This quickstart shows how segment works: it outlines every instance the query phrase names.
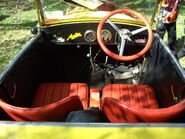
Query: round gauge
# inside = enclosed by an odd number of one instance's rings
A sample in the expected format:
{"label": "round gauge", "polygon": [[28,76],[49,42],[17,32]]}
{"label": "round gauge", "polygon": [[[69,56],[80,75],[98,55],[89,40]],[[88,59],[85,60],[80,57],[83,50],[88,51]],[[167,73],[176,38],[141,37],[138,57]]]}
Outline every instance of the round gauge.
{"label": "round gauge", "polygon": [[110,31],[106,29],[102,30],[102,40],[104,40],[104,42],[110,42],[112,38],[112,35]]}
{"label": "round gauge", "polygon": [[84,39],[88,42],[92,42],[96,41],[96,32],[93,30],[87,30],[84,34]]}

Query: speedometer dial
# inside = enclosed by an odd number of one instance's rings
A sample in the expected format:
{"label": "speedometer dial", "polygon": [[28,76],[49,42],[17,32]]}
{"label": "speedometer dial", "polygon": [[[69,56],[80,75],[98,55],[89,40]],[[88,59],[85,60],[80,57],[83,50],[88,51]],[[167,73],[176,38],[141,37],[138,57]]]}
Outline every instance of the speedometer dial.
{"label": "speedometer dial", "polygon": [[106,29],[102,30],[102,40],[104,40],[104,42],[110,42],[112,38],[112,35],[110,31]]}
{"label": "speedometer dial", "polygon": [[87,30],[84,34],[84,39],[88,42],[92,42],[96,41],[96,32],[93,30]]}

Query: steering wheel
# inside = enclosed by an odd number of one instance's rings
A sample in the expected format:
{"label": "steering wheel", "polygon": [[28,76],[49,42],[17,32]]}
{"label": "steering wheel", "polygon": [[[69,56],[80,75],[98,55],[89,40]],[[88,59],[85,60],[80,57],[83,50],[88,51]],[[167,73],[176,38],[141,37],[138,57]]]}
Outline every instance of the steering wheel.
{"label": "steering wheel", "polygon": [[[115,59],[123,61],[129,61],[134,60],[140,57],[146,53],[149,50],[152,43],[153,35],[151,27],[149,23],[145,17],[141,15],[141,14],[129,9],[120,9],[111,12],[103,18],[100,22],[98,26],[97,33],[97,39],[99,44],[101,48],[106,54]],[[146,26],[144,27],[142,27],[133,31],[129,31],[128,29],[119,29],[109,18],[114,15],[120,13],[125,13],[129,15],[129,16],[136,17],[143,21]],[[148,40],[145,46],[141,51],[136,54],[135,54],[128,56],[123,56],[124,49],[126,40],[131,40],[130,37],[131,36],[146,30],[148,30]],[[102,31],[103,25],[104,25],[106,21],[115,29],[121,38],[120,48],[119,51],[119,55],[109,50],[104,43],[102,39]]]}

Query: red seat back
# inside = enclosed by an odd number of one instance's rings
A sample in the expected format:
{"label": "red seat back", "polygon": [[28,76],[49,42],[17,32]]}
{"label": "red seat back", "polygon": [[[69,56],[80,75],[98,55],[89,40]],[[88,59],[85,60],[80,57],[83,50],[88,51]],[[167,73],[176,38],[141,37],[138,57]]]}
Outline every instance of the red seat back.
{"label": "red seat back", "polygon": [[80,99],[82,102],[84,109],[87,109],[88,107],[88,94],[89,90],[88,89],[88,85],[84,83],[44,83],[40,85],[39,85],[36,91],[36,92],[32,105],[32,107],[37,107],[42,106],[56,102],[69,96],[74,96],[76,95],[80,97]]}
{"label": "red seat back", "polygon": [[82,103],[81,102],[79,96],[72,96],[65,98],[57,102],[44,106],[33,108],[25,108],[13,106],[2,101],[0,101],[0,107],[14,119],[14,120],[19,121],[65,121],[65,119],[67,115],[70,111],[81,110],[83,109]]}
{"label": "red seat back", "polygon": [[103,101],[102,108],[104,112],[110,121],[114,123],[118,123],[123,122],[123,123],[146,122],[164,122],[173,121],[177,120],[180,116],[184,115],[185,111],[185,100],[180,101],[179,103],[173,106],[167,108],[157,109],[149,109],[139,108],[129,105],[123,103],[118,100],[111,98],[105,98]]}
{"label": "red seat back", "polygon": [[153,109],[158,108],[158,106],[154,91],[152,88],[146,85],[140,85],[122,84],[109,84],[103,88],[102,96],[102,100],[107,97],[114,98],[118,100],[119,100],[125,104],[127,104],[131,105],[135,107],[146,108]]}
{"label": "red seat back", "polygon": [[158,108],[158,107],[154,92],[150,88],[149,86],[141,85],[119,85],[113,84],[115,85],[109,85],[104,88],[102,94],[102,98],[103,100],[102,105],[102,109],[106,115],[108,119],[112,122],[118,123],[121,122],[131,122],[129,123],[138,122],[164,122],[176,120],[179,116],[182,116],[185,112],[185,100],[183,100],[177,104],[173,106],[166,108],[161,108],[163,109]]}
{"label": "red seat back", "polygon": [[14,120],[19,121],[64,121],[68,113],[72,111],[79,110],[87,109],[88,105],[88,87],[86,84],[82,83],[44,83],[39,86],[35,94],[31,108],[25,108],[14,106],[11,105],[4,102],[5,101],[0,101],[0,107],[14,119]]}

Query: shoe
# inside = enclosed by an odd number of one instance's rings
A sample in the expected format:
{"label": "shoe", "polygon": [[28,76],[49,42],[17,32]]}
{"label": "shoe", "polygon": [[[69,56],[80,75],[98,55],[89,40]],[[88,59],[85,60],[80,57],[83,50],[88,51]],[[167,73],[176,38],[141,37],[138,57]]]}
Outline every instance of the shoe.
{"label": "shoe", "polygon": [[178,59],[179,59],[185,56],[185,47],[184,49],[179,51],[177,54]]}

